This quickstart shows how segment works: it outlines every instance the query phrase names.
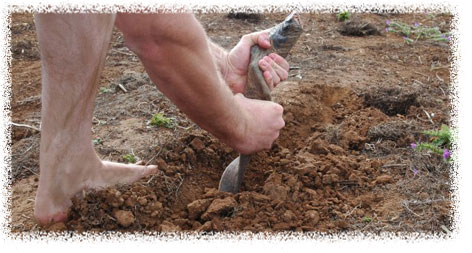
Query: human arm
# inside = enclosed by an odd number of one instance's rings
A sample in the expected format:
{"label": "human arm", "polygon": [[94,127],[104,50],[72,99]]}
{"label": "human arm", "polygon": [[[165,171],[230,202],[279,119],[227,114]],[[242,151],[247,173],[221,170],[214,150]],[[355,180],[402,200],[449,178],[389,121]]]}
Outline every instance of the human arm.
{"label": "human arm", "polygon": [[209,132],[241,153],[250,153],[269,148],[278,135],[280,129],[285,125],[282,116],[283,108],[276,103],[248,99],[240,95],[233,95],[218,73],[208,40],[203,29],[192,14],[117,14],[116,26],[123,32],[127,46],[138,55],[151,79],[164,94],[198,125]]}

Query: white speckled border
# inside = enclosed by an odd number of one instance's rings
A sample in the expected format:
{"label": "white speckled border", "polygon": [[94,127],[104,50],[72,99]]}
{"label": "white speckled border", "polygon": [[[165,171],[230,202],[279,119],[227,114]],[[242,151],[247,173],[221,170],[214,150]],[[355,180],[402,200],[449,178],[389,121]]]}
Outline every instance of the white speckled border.
{"label": "white speckled border", "polygon": [[[54,249],[71,250],[71,245],[81,246],[81,251],[99,250],[103,251],[107,250],[133,251],[140,250],[141,246],[153,246],[152,250],[161,251],[170,250],[174,251],[186,250],[230,252],[248,249],[286,251],[305,250],[319,252],[326,250],[333,250],[345,252],[361,251],[392,251],[397,252],[405,250],[425,252],[439,251],[444,252],[462,248],[460,244],[466,241],[472,228],[470,221],[470,208],[467,194],[471,184],[465,181],[470,175],[471,163],[465,158],[470,148],[470,131],[472,127],[469,122],[470,102],[466,95],[470,95],[472,70],[466,68],[471,51],[467,47],[472,47],[469,34],[472,29],[465,22],[470,23],[471,14],[466,3],[459,1],[390,1],[317,1],[282,1],[272,0],[270,5],[264,4],[268,1],[254,0],[240,0],[235,3],[222,1],[177,1],[163,0],[143,2],[131,1],[123,1],[118,4],[110,0],[100,1],[79,0],[66,3],[62,1],[24,1],[2,0],[0,12],[0,39],[1,43],[0,60],[1,94],[0,103],[2,110],[0,129],[0,138],[2,182],[0,204],[2,240],[18,249],[35,250],[41,249],[29,247],[51,245]],[[352,12],[371,12],[375,10],[386,10],[401,13],[424,12],[448,12],[453,14],[451,58],[452,64],[451,75],[453,106],[452,126],[458,129],[458,140],[452,152],[456,163],[451,173],[453,180],[454,219],[452,236],[448,237],[418,233],[385,233],[376,235],[372,234],[350,233],[331,234],[311,233],[306,234],[290,233],[268,234],[238,233],[240,234],[218,233],[214,234],[176,233],[161,235],[154,233],[116,233],[112,232],[98,234],[86,233],[82,234],[65,232],[55,234],[31,233],[11,234],[9,224],[9,205],[10,189],[7,176],[11,161],[9,144],[10,140],[10,107],[11,79],[9,71],[11,58],[9,22],[11,12],[115,12],[119,11],[152,12],[158,9],[164,9],[168,11],[178,11],[223,12],[233,8],[261,12],[284,11],[296,10],[300,12],[331,13],[341,10],[348,10]]]}

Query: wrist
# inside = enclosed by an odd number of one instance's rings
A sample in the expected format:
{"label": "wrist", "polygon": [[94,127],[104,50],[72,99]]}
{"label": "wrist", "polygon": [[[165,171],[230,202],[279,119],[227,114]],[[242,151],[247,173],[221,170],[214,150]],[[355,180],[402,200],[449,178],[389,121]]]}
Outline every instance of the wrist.
{"label": "wrist", "polygon": [[211,51],[214,57],[218,70],[221,75],[223,80],[226,81],[230,69],[230,65],[229,52],[212,42],[210,42]]}
{"label": "wrist", "polygon": [[247,143],[247,137],[249,117],[247,112],[244,109],[245,97],[241,94],[237,94],[233,96],[234,108],[233,112],[234,118],[233,116],[234,121],[230,125],[231,130],[228,136],[228,138],[225,142],[238,152],[242,153],[246,153]]}

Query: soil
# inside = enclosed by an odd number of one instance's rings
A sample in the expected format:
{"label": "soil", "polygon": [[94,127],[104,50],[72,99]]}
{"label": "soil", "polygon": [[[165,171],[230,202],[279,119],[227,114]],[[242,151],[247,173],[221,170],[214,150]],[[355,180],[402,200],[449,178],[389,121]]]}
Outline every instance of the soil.
{"label": "soil", "polygon": [[[33,207],[38,178],[39,132],[31,128],[14,126],[11,130],[11,219],[10,228],[12,232],[35,231],[195,231],[201,232],[228,231],[276,232],[280,231],[355,232],[418,232],[443,235],[453,227],[454,211],[452,197],[451,166],[439,156],[431,153],[413,151],[409,144],[424,138],[420,131],[440,128],[451,120],[450,79],[451,52],[449,44],[422,40],[407,45],[400,34],[384,32],[386,19],[411,24],[416,22],[429,27],[438,26],[442,30],[449,30],[452,16],[444,14],[353,14],[354,23],[348,25],[338,22],[335,14],[301,14],[305,32],[287,58],[291,65],[289,80],[279,85],[271,96],[284,107],[285,128],[271,150],[255,154],[245,177],[241,193],[233,194],[217,191],[218,183],[223,170],[238,154],[187,119],[150,81],[137,57],[125,47],[121,32],[115,30],[103,73],[99,83],[100,91],[97,98],[92,131],[96,150],[102,159],[124,162],[123,156],[132,152],[139,160],[158,165],[159,172],[135,183],[98,190],[86,190],[73,200],[69,220],[45,228],[37,226],[33,218]],[[38,128],[40,123],[40,90],[41,71],[34,24],[31,13],[17,13],[12,15],[11,113],[12,121]],[[243,34],[268,28],[283,20],[287,13],[276,13],[251,16],[220,14],[197,14],[211,40],[228,49],[232,48]],[[173,125],[169,128],[152,126],[148,123],[154,113],[160,113],[172,119]]]}

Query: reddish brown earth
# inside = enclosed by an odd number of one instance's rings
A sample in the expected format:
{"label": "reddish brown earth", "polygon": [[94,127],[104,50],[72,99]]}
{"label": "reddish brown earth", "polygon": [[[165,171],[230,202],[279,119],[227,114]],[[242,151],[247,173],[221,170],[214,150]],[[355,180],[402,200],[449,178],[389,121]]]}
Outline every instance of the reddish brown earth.
{"label": "reddish brown earth", "polygon": [[[255,155],[240,193],[234,195],[217,191],[219,179],[224,169],[237,154],[191,122],[157,90],[146,75],[137,57],[125,47],[120,32],[115,31],[100,84],[101,90],[96,101],[93,130],[96,152],[104,159],[124,162],[122,156],[131,152],[144,161],[159,165],[159,173],[132,184],[95,191],[85,191],[72,201],[70,220],[43,229],[35,224],[32,213],[38,173],[39,132],[25,127],[12,127],[12,159],[10,175],[12,186],[10,227],[12,232],[48,230],[95,231],[111,230],[124,231],[235,231],[406,232],[445,233],[445,228],[452,230],[454,215],[453,211],[451,169],[439,156],[425,152],[414,152],[409,144],[422,138],[421,130],[439,129],[442,124],[449,124],[451,107],[449,98],[451,54],[449,44],[420,40],[408,46],[400,35],[384,32],[386,19],[412,24],[416,21],[426,26],[438,26],[443,30],[450,30],[451,16],[440,14],[372,14],[354,15],[354,19],[374,25],[381,34],[356,37],[341,35],[342,23],[338,22],[334,14],[302,14],[305,32],[288,58],[292,68],[289,79],[273,91],[274,99],[284,106],[285,127],[272,149]],[[12,19],[12,90],[11,111],[12,121],[38,127],[40,120],[40,64],[34,25],[31,14],[13,14]],[[224,14],[198,15],[211,39],[228,49],[234,46],[243,34],[270,27],[282,20],[286,14],[279,13],[246,20],[229,18]],[[157,111],[173,119],[173,128],[153,127],[146,124]],[[116,86],[119,82],[127,89],[126,93]],[[425,112],[435,113],[431,122]]]}

